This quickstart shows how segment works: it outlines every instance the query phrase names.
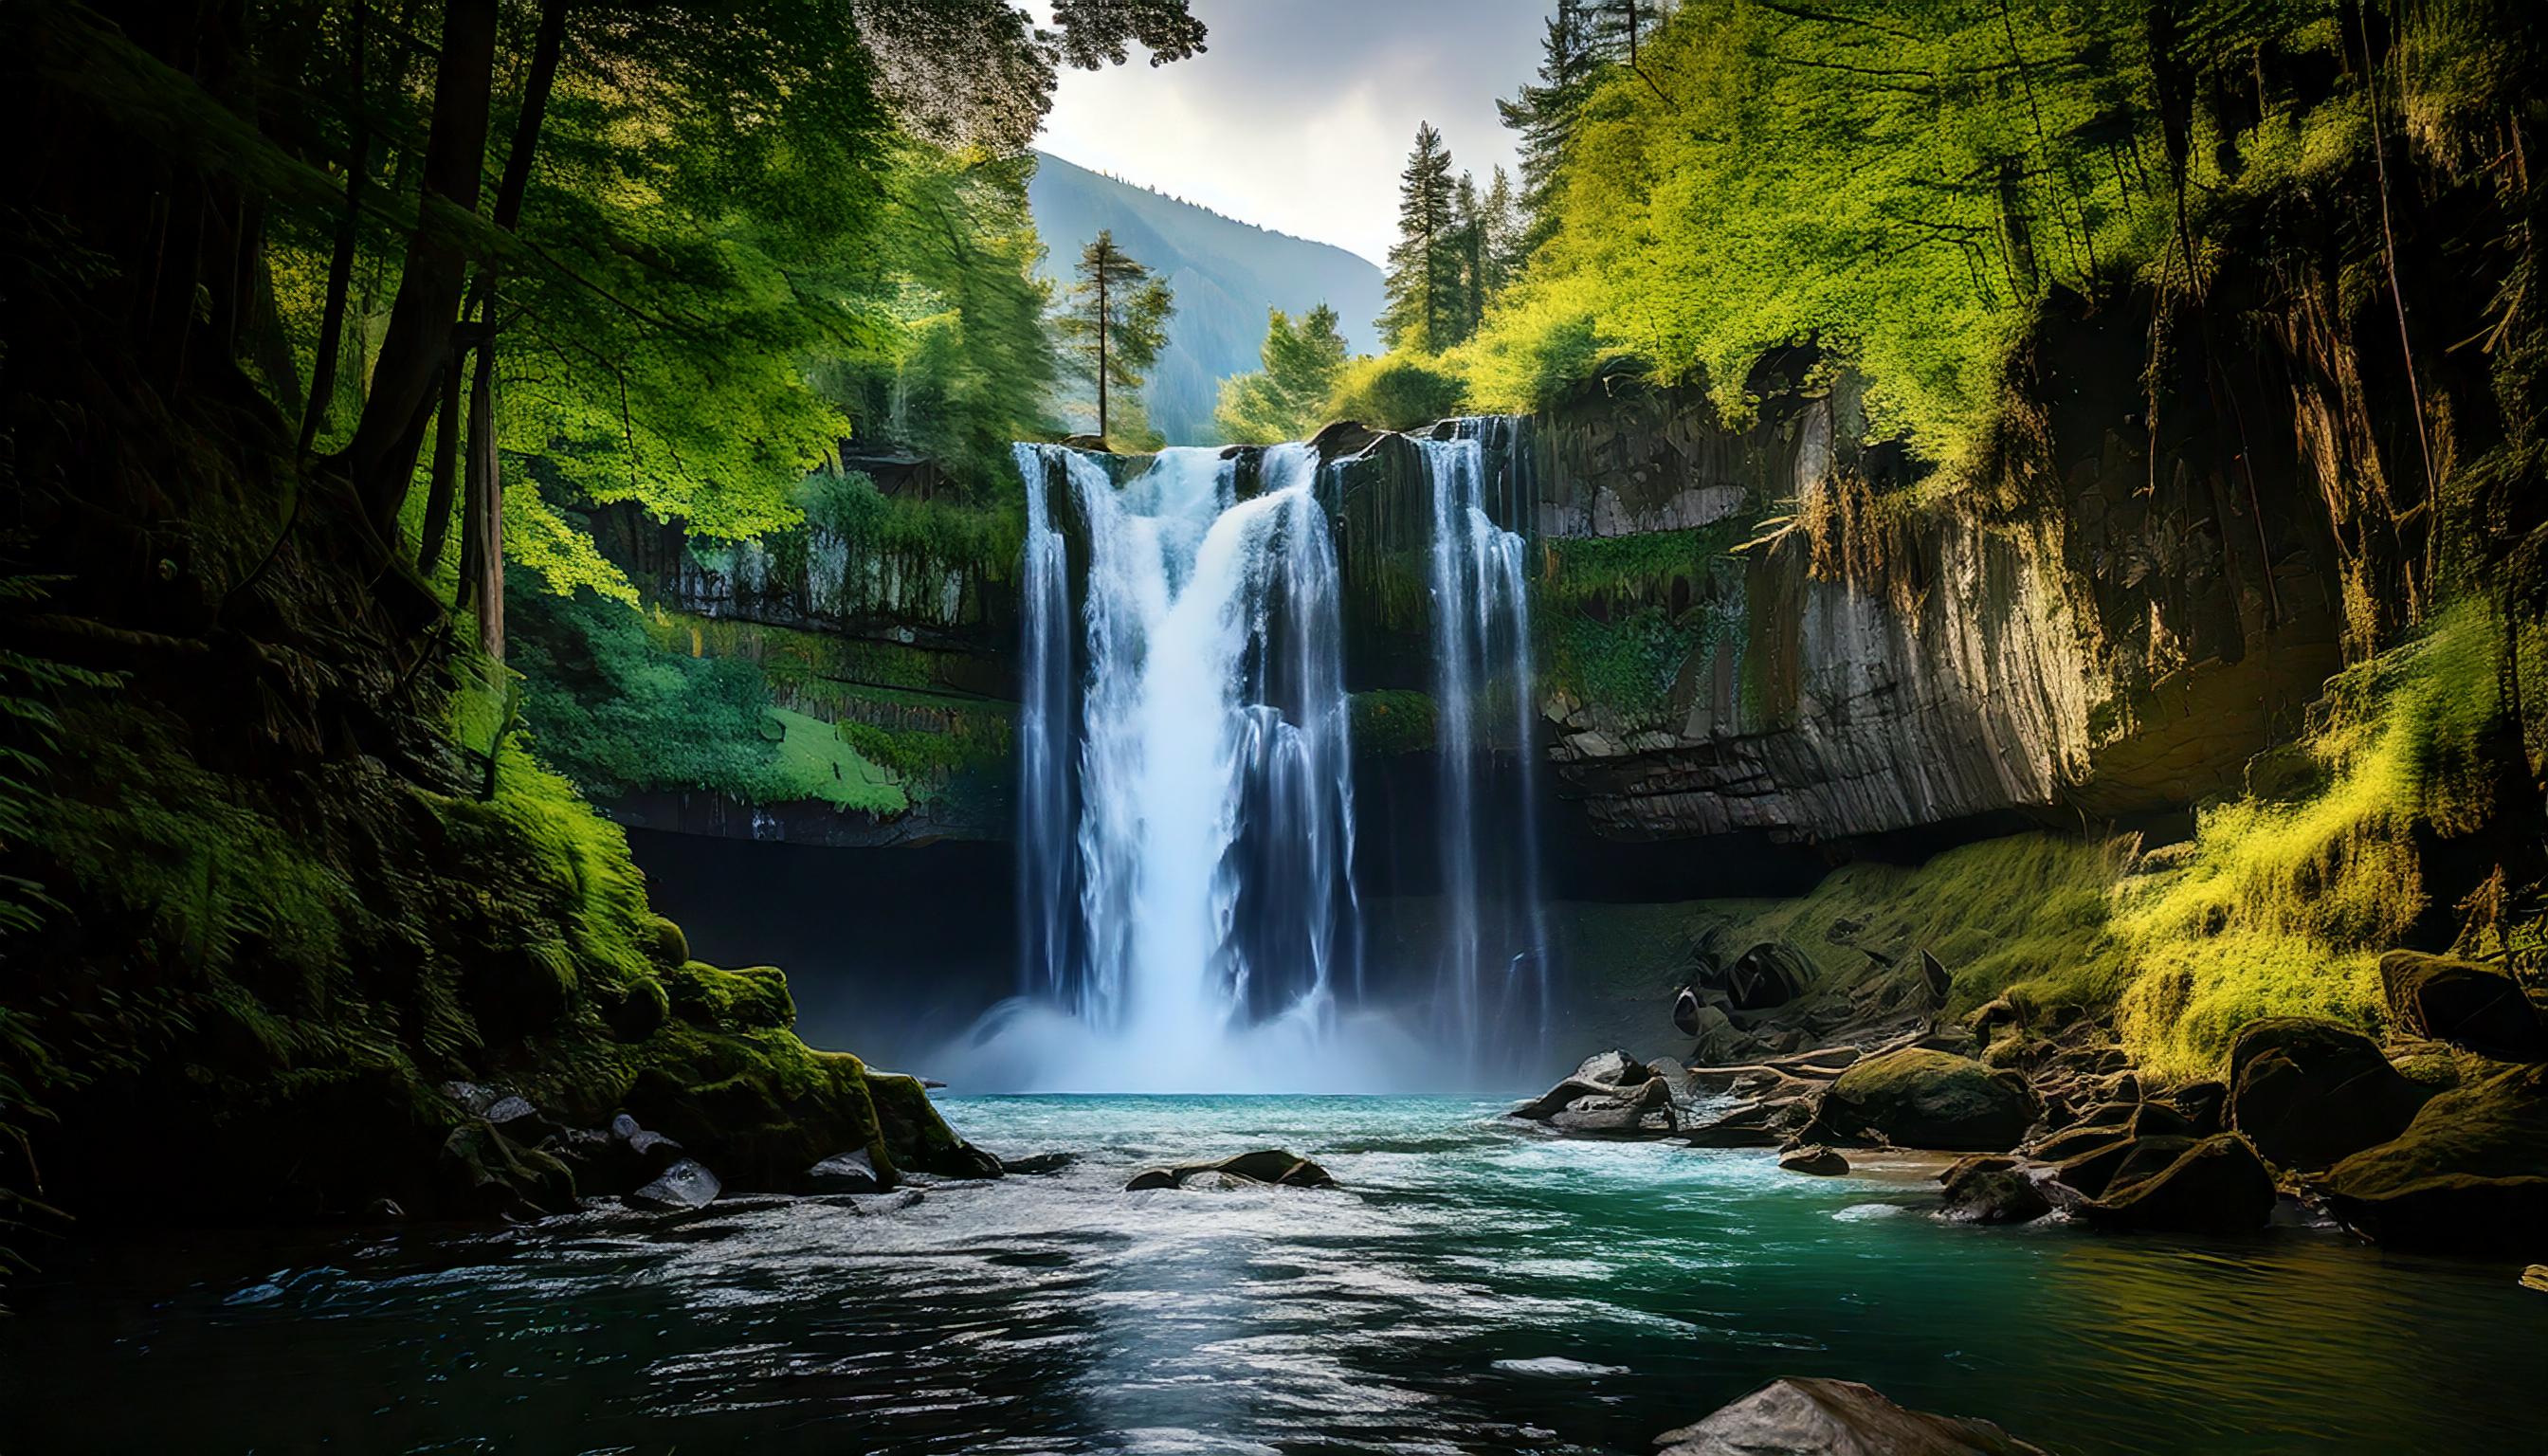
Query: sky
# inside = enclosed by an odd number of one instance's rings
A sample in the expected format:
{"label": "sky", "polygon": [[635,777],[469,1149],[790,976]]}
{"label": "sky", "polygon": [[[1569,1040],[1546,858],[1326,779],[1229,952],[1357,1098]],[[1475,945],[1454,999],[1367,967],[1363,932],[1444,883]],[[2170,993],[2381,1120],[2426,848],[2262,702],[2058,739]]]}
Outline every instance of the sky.
{"label": "sky", "polygon": [[1483,188],[1493,166],[1514,164],[1512,137],[1498,122],[1494,101],[1512,94],[1535,70],[1548,0],[1192,0],[1190,8],[1211,30],[1206,54],[1154,69],[1137,49],[1129,64],[1097,72],[1065,69],[1038,146],[1067,160],[1203,205],[1243,222],[1338,245],[1381,263],[1395,235],[1398,177],[1420,120],[1442,131],[1457,169],[1473,170]]}

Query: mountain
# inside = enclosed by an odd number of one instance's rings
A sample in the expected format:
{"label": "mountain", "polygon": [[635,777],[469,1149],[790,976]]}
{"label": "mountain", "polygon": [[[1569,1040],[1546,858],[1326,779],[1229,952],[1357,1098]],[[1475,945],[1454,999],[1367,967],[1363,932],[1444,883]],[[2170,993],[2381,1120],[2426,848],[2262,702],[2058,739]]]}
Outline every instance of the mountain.
{"label": "mountain", "polygon": [[1337,311],[1344,335],[1357,353],[1379,350],[1375,320],[1384,308],[1382,272],[1375,264],[1345,249],[1265,229],[1040,152],[1029,195],[1038,229],[1048,251],[1046,272],[1066,282],[1081,250],[1102,229],[1111,229],[1119,246],[1165,279],[1175,294],[1175,313],[1145,397],[1151,422],[1173,444],[1214,440],[1212,416],[1221,378],[1257,369],[1269,307],[1296,314],[1325,302]]}

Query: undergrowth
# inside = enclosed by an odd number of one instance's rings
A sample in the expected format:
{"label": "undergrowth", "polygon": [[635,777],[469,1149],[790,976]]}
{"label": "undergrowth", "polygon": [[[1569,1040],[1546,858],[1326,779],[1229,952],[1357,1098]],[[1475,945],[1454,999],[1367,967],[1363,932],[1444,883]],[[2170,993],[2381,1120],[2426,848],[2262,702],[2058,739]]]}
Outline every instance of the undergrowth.
{"label": "undergrowth", "polygon": [[2155,854],[2117,892],[2116,928],[2134,950],[2136,975],[2119,1011],[2126,1042],[2145,1064],[2189,1076],[2214,1064],[2237,1027],[2262,1016],[2326,1014],[2370,1029],[2382,1015],[2377,956],[2400,942],[2425,913],[2437,887],[2427,883],[2416,837],[2456,838],[2479,830],[2495,807],[2499,777],[2487,744],[2498,715],[2498,626],[2481,606],[2462,605],[2446,613],[2423,635],[2331,680],[2302,750],[2320,773],[2317,782],[2285,800],[2245,796],[2201,810],[2193,842]]}

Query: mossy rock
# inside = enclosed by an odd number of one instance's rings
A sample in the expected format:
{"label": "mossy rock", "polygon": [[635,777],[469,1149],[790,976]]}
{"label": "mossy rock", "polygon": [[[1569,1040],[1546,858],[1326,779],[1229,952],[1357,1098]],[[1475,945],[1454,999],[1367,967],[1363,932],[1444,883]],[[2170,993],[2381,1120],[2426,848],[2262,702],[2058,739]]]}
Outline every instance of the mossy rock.
{"label": "mossy rock", "polygon": [[440,1175],[449,1191],[444,1203],[489,1215],[512,1214],[526,1209],[543,1215],[573,1211],[578,1198],[575,1175],[562,1160],[542,1150],[520,1146],[484,1118],[467,1120],[447,1136],[440,1152]]}
{"label": "mossy rock", "polygon": [[690,954],[685,934],[681,926],[667,918],[656,917],[652,923],[653,939],[652,952],[656,964],[667,969],[682,966],[690,962]]}
{"label": "mossy rock", "polygon": [[2229,1123],[2274,1164],[2295,1169],[2324,1169],[2347,1155],[2399,1137],[2429,1092],[2397,1073],[2376,1045],[2360,1032],[2332,1021],[2314,1018],[2271,1018],[2248,1024],[2231,1044],[2229,1067]]}
{"label": "mossy rock", "polygon": [[[2082,1213],[2093,1222],[2124,1228],[2216,1233],[2252,1232],[2269,1222],[2278,1193],[2272,1176],[2248,1140],[2230,1133],[2174,1146],[2176,1139],[2148,1139],[2125,1159],[2107,1196],[2082,1204]],[[2164,1156],[2164,1163],[2144,1174],[2136,1165],[2140,1159]]]}
{"label": "mossy rock", "polygon": [[1928,1048],[1906,1047],[1853,1064],[1828,1088],[1805,1140],[1863,1144],[1872,1138],[1898,1146],[1953,1151],[2003,1152],[2016,1146],[2040,1113],[2039,1099],[2026,1082],[2015,1074],[1994,1070],[1973,1059]]}
{"label": "mossy rock", "polygon": [[2424,1104],[2398,1138],[2340,1160],[2316,1184],[2340,1220],[2386,1244],[2483,1253],[2531,1254],[2548,1247],[2548,1064],[2513,1067],[2437,1095]]}
{"label": "mossy rock", "polygon": [[996,1177],[1003,1171],[998,1158],[968,1143],[942,1120],[921,1081],[913,1076],[869,1073],[865,1080],[885,1139],[905,1167],[952,1177]]}
{"label": "mossy rock", "polygon": [[625,1096],[625,1107],[648,1129],[665,1133],[735,1187],[788,1190],[812,1164],[839,1153],[866,1150],[889,1178],[895,1162],[869,1097],[863,1066],[855,1056],[814,1051],[783,1031],[737,1036],[669,1029],[645,1047],[654,1057],[638,1070]]}
{"label": "mossy rock", "polygon": [[694,960],[663,973],[662,982],[672,1011],[684,1021],[702,1029],[735,1033],[793,1027],[796,1012],[782,972],[773,965],[727,969]]}
{"label": "mossy rock", "polygon": [[2548,1057],[2548,1029],[2518,983],[2502,970],[2485,964],[2406,951],[2393,951],[2382,957],[2378,965],[2393,1025],[2406,1033],[2444,1041],[2493,1056],[2518,1061]]}
{"label": "mossy rock", "polygon": [[662,981],[651,976],[631,980],[607,1009],[606,1020],[614,1036],[623,1043],[642,1043],[662,1028],[670,1017],[670,997]]}

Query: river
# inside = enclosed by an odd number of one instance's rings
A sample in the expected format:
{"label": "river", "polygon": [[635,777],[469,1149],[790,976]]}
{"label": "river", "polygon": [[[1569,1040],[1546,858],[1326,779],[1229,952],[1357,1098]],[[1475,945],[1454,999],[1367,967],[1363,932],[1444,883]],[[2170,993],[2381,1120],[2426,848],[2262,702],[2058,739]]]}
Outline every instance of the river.
{"label": "river", "polygon": [[[1907,1406],[1988,1417],[2048,1449],[2072,1453],[2539,1452],[2548,1423],[2548,1298],[2516,1288],[2510,1267],[2374,1252],[2327,1231],[2290,1228],[2240,1240],[2110,1235],[2067,1227],[1983,1229],[1935,1222],[1935,1184],[1900,1164],[1828,1180],[1779,1172],[1767,1153],[1556,1140],[1501,1120],[1502,1103],[1440,1098],[1094,1097],[946,1098],[950,1121],[1004,1156],[1076,1151],[1063,1171],[857,1200],[739,1199],[684,1218],[596,1209],[520,1228],[106,1235],[64,1248],[0,1324],[0,1450],[560,1452],[1646,1452],[1652,1437],[1782,1374],[1864,1379]],[[1342,1189],[1122,1193],[1134,1168],[1271,1144],[1317,1157]]]}

